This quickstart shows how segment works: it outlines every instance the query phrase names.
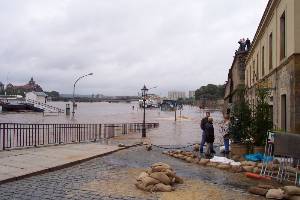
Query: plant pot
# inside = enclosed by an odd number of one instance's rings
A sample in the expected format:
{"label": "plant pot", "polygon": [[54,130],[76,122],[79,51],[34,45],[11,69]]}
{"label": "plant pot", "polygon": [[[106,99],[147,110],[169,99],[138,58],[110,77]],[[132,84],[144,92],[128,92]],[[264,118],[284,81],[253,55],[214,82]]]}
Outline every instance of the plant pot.
{"label": "plant pot", "polygon": [[231,146],[231,153],[234,155],[239,156],[243,156],[243,155],[248,153],[248,148],[246,144],[234,143],[232,143]]}
{"label": "plant pot", "polygon": [[256,153],[264,153],[265,151],[265,147],[263,146],[255,146],[253,147],[253,151],[254,155]]}

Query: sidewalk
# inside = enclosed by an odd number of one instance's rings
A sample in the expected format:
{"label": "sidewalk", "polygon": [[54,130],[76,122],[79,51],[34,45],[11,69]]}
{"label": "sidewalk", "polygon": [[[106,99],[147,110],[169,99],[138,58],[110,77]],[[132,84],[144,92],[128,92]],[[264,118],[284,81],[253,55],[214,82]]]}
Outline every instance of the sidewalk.
{"label": "sidewalk", "polygon": [[55,170],[58,169],[81,162],[97,157],[105,155],[119,150],[124,149],[124,147],[119,147],[116,145],[111,145],[96,143],[82,143],[80,144],[71,144],[58,146],[54,146],[38,148],[32,148],[19,150],[5,151],[0,151],[0,184],[6,182],[23,178],[29,176]]}

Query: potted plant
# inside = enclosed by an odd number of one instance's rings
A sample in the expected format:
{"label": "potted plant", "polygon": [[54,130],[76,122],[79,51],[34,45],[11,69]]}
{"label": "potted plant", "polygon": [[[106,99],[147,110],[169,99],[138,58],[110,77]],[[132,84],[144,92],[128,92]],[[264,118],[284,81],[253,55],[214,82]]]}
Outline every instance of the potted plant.
{"label": "potted plant", "polygon": [[249,135],[250,127],[252,120],[252,112],[249,103],[245,99],[245,89],[241,87],[241,88],[238,89],[238,99],[233,106],[233,110],[230,122],[229,131],[232,142],[231,145],[231,153],[234,155],[242,156],[248,152],[248,147],[247,143],[250,139]]}
{"label": "potted plant", "polygon": [[265,88],[257,88],[256,91],[257,101],[255,106],[254,104],[253,115],[253,119],[251,125],[251,136],[253,140],[253,152],[256,153],[260,152],[263,153],[266,139],[268,131],[272,129],[273,125],[271,116],[271,112],[270,107],[267,101],[268,98],[270,94],[269,90]]}

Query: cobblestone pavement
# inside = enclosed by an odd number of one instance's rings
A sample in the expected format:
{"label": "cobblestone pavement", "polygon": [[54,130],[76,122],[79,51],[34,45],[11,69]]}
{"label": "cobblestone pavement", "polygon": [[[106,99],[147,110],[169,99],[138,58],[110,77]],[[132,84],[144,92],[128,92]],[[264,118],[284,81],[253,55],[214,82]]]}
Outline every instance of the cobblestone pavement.
{"label": "cobblestone pavement", "polygon": [[[44,174],[0,185],[0,200],[17,199],[28,199],[32,200],[37,199],[102,199],[106,200],[115,199],[123,200],[150,199],[216,199],[262,199],[248,194],[244,191],[248,186],[257,184],[241,175],[222,171],[215,169],[203,167],[193,164],[189,164],[182,161],[161,154],[161,150],[156,148],[148,153],[143,147],[135,147],[129,149],[120,151],[106,156],[88,161],[75,166]],[[160,161],[165,162],[169,164],[176,170],[177,174],[185,179],[185,184],[178,187],[174,193],[177,198],[162,193],[154,194],[144,192],[137,190],[133,184],[136,176],[145,168],[154,163]]]}

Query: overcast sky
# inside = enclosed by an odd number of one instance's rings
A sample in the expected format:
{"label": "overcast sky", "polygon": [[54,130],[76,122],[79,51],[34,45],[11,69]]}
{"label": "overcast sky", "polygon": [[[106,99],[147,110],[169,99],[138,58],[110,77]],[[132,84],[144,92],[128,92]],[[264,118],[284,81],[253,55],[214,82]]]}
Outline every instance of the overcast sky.
{"label": "overcast sky", "polygon": [[72,93],[72,85],[77,76],[92,72],[93,76],[81,80],[77,86],[78,93],[84,94],[101,93],[105,95],[136,95],[145,83],[148,87],[159,86],[153,92],[164,95],[170,90],[194,90],[209,83],[222,84],[226,81],[228,71],[233,59],[234,52],[238,47],[238,40],[243,37],[252,39],[254,35],[268,0],[119,0],[0,0],[0,81],[6,84],[8,82],[18,85],[28,82],[31,76],[46,90],[54,90],[64,93]]}

